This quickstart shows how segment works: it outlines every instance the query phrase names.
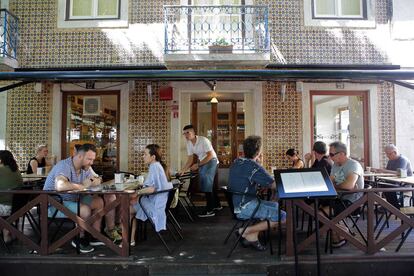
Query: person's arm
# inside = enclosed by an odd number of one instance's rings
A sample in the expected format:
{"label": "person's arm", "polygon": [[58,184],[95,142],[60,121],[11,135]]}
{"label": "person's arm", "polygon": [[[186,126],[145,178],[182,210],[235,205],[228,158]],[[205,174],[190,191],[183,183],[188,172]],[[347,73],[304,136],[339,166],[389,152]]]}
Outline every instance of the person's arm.
{"label": "person's arm", "polygon": [[137,192],[138,195],[149,194],[154,193],[155,191],[155,187],[153,186],[149,186],[151,187],[146,187],[139,190]]}
{"label": "person's arm", "polygon": [[313,164],[315,162],[315,158],[316,159],[314,154],[312,153],[306,153],[304,157],[305,161],[304,163],[306,168],[310,168]]}
{"label": "person's arm", "polygon": [[357,180],[358,180],[359,175],[353,172],[351,172],[342,183],[336,185],[336,188],[342,190],[352,190],[355,188]]}
{"label": "person's arm", "polygon": [[198,163],[196,163],[191,166],[191,170],[196,170],[200,167],[204,165],[210,161],[214,156],[212,152],[213,151],[208,151],[206,157],[197,164]]}
{"label": "person's arm", "polygon": [[38,173],[37,172],[38,164],[37,160],[31,160],[30,163],[30,165],[34,174]]}
{"label": "person's arm", "polygon": [[72,183],[66,177],[62,175],[60,175],[55,178],[55,187],[56,191],[61,191],[80,190],[87,188],[85,186],[80,184]]}
{"label": "person's arm", "polygon": [[189,169],[193,163],[194,158],[193,154],[189,155],[188,156],[187,161],[184,167],[183,167],[179,173],[181,175],[185,173],[185,172],[189,170]]}
{"label": "person's arm", "polygon": [[298,159],[295,163],[293,167],[292,168],[296,169],[300,169],[304,167],[304,162],[302,160]]}

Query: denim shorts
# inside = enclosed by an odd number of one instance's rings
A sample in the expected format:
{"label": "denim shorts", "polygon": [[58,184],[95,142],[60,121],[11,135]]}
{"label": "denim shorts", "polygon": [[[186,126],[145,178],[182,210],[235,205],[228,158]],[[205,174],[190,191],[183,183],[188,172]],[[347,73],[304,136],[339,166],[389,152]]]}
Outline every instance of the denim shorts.
{"label": "denim shorts", "polygon": [[[261,201],[260,207],[255,214],[253,218],[256,219],[263,220],[267,219],[273,222],[278,222],[279,220],[278,215],[278,211],[279,207],[277,202],[267,201]],[[258,202],[257,200],[251,200],[240,207],[240,213],[236,214],[239,219],[245,219],[243,220],[249,219],[257,206]],[[281,210],[281,221],[285,221],[286,217],[286,212]]]}
{"label": "denim shorts", "polygon": [[[63,201],[63,205],[71,211],[72,213],[77,214],[78,203],[75,201]],[[92,196],[88,195],[82,197],[81,202],[82,204],[89,205],[92,203]],[[57,210],[54,206],[49,206],[48,211],[48,217],[53,217],[54,212]],[[60,211],[58,211],[55,217],[56,218],[66,218],[67,216],[63,213]]]}

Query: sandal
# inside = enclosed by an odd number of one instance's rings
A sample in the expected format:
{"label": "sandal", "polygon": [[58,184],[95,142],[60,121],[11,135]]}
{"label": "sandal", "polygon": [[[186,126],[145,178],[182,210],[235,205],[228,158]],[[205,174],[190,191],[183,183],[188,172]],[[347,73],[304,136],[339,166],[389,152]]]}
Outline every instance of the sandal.
{"label": "sandal", "polygon": [[238,232],[238,228],[234,233],[237,239],[239,239],[240,244],[241,243],[244,248],[246,248],[250,246],[250,242],[240,235],[239,230]]}
{"label": "sandal", "polygon": [[257,241],[248,241],[249,245],[255,249],[255,250],[260,251],[265,251],[266,249],[266,247],[265,246],[261,244],[259,240],[255,240]]}

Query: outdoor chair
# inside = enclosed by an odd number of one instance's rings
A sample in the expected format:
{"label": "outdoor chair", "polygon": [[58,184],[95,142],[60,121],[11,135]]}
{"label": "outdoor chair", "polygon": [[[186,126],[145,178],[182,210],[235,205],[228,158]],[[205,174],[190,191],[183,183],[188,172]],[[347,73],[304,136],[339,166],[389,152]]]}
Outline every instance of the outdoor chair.
{"label": "outdoor chair", "polygon": [[[402,238],[395,251],[398,252],[405,242],[409,235],[413,229],[414,228],[410,227],[407,232],[402,234]],[[401,213],[402,213],[411,218],[413,218],[414,216],[414,207],[404,207],[400,208]],[[403,224],[403,221],[401,221],[401,224]]]}
{"label": "outdoor chair", "polygon": [[[233,217],[236,221],[224,240],[224,244],[226,244],[231,236],[237,228],[243,228],[241,234],[237,238],[233,244],[227,256],[229,258],[237,246],[248,226],[252,225],[257,221],[254,217],[261,204],[262,200],[257,194],[251,194],[228,190],[227,187],[221,187],[225,193],[226,199]],[[253,212],[249,219],[240,219],[234,214],[233,195],[250,195],[255,196],[259,203]],[[268,226],[267,233],[265,237],[265,241],[268,240],[269,242],[270,254],[273,255],[273,251],[270,233],[271,231],[270,225],[270,221],[266,219],[267,224]]]}
{"label": "outdoor chair", "polygon": [[[156,231],[155,225],[148,213],[149,210],[146,210],[144,206],[141,204],[142,198],[158,194],[164,193],[168,193],[168,197],[165,210],[166,215],[167,219],[166,226],[167,230],[171,235],[176,242],[178,240],[176,234],[178,235],[180,239],[183,239],[182,232],[181,234],[180,227],[170,210],[170,206],[174,198],[175,193],[177,188],[173,188],[167,190],[157,191],[153,193],[147,194],[141,196],[138,202],[142,209],[145,215],[146,215],[151,226],[162,243],[169,254],[173,253],[167,244],[161,233]],[[169,226],[171,224],[172,228]],[[174,231],[171,230],[174,229]]]}
{"label": "outdoor chair", "polygon": [[190,198],[190,195],[192,183],[191,179],[195,176],[191,173],[186,173],[181,176],[177,175],[176,174],[176,179],[178,179],[181,183],[179,191],[178,203],[184,210],[187,216],[191,222],[194,222],[197,216],[196,212],[196,208],[194,204]]}

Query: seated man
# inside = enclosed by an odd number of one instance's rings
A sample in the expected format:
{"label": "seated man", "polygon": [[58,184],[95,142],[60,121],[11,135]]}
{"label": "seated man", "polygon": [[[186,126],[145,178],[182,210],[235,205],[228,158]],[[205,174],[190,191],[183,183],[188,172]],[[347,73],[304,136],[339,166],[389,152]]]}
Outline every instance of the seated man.
{"label": "seated man", "polygon": [[325,143],[321,141],[316,141],[314,144],[312,149],[312,153],[309,153],[305,154],[305,165],[306,167],[315,168],[325,168],[329,176],[331,172],[332,162],[332,161],[328,159],[327,152],[327,147]]}
{"label": "seated man", "polygon": [[[90,172],[89,169],[96,157],[96,147],[91,144],[83,144],[78,150],[75,155],[59,162],[55,165],[49,174],[45,182],[44,190],[69,191],[72,190],[82,190],[91,186],[100,185],[100,178],[93,177]],[[98,197],[92,197],[87,195],[81,198],[80,209],[80,217],[85,220],[104,207],[102,198]],[[77,195],[73,194],[61,194],[63,201],[63,205],[65,206],[74,213],[77,213]],[[92,252],[94,249],[86,239],[83,230],[80,235],[80,252],[85,253]],[[101,218],[92,225],[96,230],[100,231],[101,223]],[[49,207],[49,218],[53,215],[56,209],[53,207]],[[65,217],[65,215],[59,211],[55,217]],[[72,241],[72,245],[76,248],[76,241]]]}
{"label": "seated man", "polygon": [[[234,161],[230,168],[229,177],[229,191],[244,193],[247,195],[243,195],[233,194],[234,212],[239,219],[249,219],[257,206],[258,202],[255,195],[259,184],[261,189],[266,187],[275,189],[275,183],[273,179],[260,164],[261,160],[261,137],[257,136],[249,136],[243,141],[243,146],[245,158],[239,158]],[[268,227],[266,221],[262,221],[254,225],[247,227],[240,241],[245,247],[250,246],[260,251],[266,250],[265,246],[260,243],[258,239],[258,235],[261,231],[265,231]],[[275,228],[278,221],[278,203],[269,201],[262,201],[261,204],[254,217],[256,219],[263,220],[267,219],[270,220],[270,227]],[[286,217],[286,213],[282,211],[282,216],[281,220],[284,221]],[[237,235],[241,234],[242,229],[238,229],[236,233]]]}
{"label": "seated man", "polygon": [[[329,147],[329,154],[334,164],[333,164],[330,176],[336,190],[339,191],[343,190],[350,191],[357,189],[363,189],[364,186],[363,169],[359,162],[347,157],[347,146],[343,143],[338,141],[330,144]],[[359,199],[363,195],[362,191],[357,193],[340,194],[340,198],[332,202],[335,216],[342,212],[348,206]],[[339,247],[346,244],[346,240],[342,239],[335,233],[333,233],[334,247]],[[326,205],[323,209],[326,214],[330,211]]]}
{"label": "seated man", "polygon": [[[397,174],[397,169],[405,169],[407,172],[407,176],[413,176],[410,160],[400,154],[398,149],[395,145],[391,144],[385,147],[385,153],[389,161],[388,161],[385,169],[372,169],[373,172],[393,173]],[[385,192],[384,195],[389,203],[398,209],[401,207],[399,202],[397,198],[397,192]],[[385,186],[388,187],[390,186]]]}

